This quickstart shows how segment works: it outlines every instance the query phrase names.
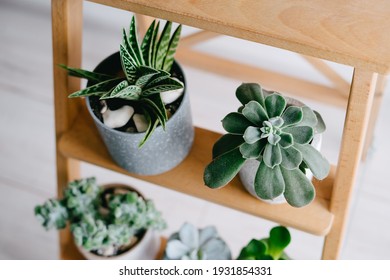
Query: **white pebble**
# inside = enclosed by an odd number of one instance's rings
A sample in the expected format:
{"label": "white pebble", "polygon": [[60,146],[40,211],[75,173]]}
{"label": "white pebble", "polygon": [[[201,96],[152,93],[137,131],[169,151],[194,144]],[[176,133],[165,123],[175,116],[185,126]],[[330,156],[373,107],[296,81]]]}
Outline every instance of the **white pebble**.
{"label": "white pebble", "polygon": [[134,114],[133,119],[134,122],[137,130],[139,132],[144,132],[148,129],[148,125],[149,125],[144,115],[140,114]]}
{"label": "white pebble", "polygon": [[102,112],[103,120],[104,124],[111,128],[118,128],[124,126],[130,119],[133,116],[134,112],[134,108],[130,106],[126,105],[119,109],[111,111],[110,109],[106,109],[103,114]]}

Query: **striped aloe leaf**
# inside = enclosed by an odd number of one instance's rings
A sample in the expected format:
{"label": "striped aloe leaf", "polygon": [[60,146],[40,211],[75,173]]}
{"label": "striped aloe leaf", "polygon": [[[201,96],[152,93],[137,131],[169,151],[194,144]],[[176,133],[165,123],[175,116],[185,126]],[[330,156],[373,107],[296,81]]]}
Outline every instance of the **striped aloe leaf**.
{"label": "striped aloe leaf", "polygon": [[76,68],[68,67],[62,64],[59,65],[59,66],[64,69],[68,71],[68,75],[75,77],[84,78],[90,80],[88,81],[96,82],[100,82],[108,80],[115,78],[115,77],[109,75],[98,73]]}
{"label": "striped aloe leaf", "polygon": [[144,59],[144,64],[148,66],[151,66],[150,59],[150,47],[152,40],[155,27],[155,20],[154,20],[146,32],[141,45],[141,49],[142,55]]}
{"label": "striped aloe leaf", "polygon": [[119,98],[129,100],[139,100],[142,90],[139,86],[134,85],[130,85],[126,87],[118,92],[115,93],[111,92],[110,95],[101,97],[100,99],[104,99]]}
{"label": "striped aloe leaf", "polygon": [[167,21],[161,34],[157,46],[157,54],[155,58],[155,68],[158,69],[162,69],[162,68],[164,61],[168,48],[170,41],[170,35],[172,24],[171,22]]}
{"label": "striped aloe leaf", "polygon": [[172,90],[179,89],[183,88],[183,84],[180,82],[176,80],[169,77],[165,77],[167,78],[161,80],[157,83],[152,82],[147,85],[144,89],[142,95],[145,96],[149,96],[153,94],[159,93]]}
{"label": "striped aloe leaf", "polygon": [[174,56],[179,42],[182,26],[180,25],[179,25],[172,36],[169,45],[167,52],[165,56],[163,64],[162,69],[169,72],[170,71],[174,60]]}
{"label": "striped aloe leaf", "polygon": [[136,77],[137,67],[136,63],[128,52],[123,45],[120,45],[120,54],[123,71],[124,71],[127,78],[129,82],[134,82]]}
{"label": "striped aloe leaf", "polygon": [[159,30],[160,22],[157,22],[156,28],[155,28],[153,32],[152,39],[151,43],[149,47],[150,65],[151,67],[156,68],[155,65],[155,58],[157,53],[158,35]]}
{"label": "striped aloe leaf", "polygon": [[136,57],[140,65],[144,65],[145,64],[141,51],[139,44],[137,33],[137,31],[135,22],[135,18],[133,15],[131,22],[129,30],[129,34],[128,41],[130,45],[134,51]]}
{"label": "striped aloe leaf", "polygon": [[140,59],[137,57],[136,52],[130,42],[131,40],[132,39],[128,37],[125,29],[123,29],[122,34],[122,46],[124,47],[131,57],[134,64],[134,65],[138,67],[141,63]]}
{"label": "striped aloe leaf", "polygon": [[143,114],[145,117],[149,125],[144,137],[139,144],[139,146],[137,147],[141,148],[149,138],[152,134],[156,128],[159,122],[158,118],[155,117],[155,115],[150,113],[147,108],[143,108]]}
{"label": "striped aloe leaf", "polygon": [[[145,106],[147,106],[151,112],[152,114],[156,116],[163,127],[165,130],[165,126],[167,118],[164,105],[162,103],[162,107],[161,108],[160,104],[155,103],[151,98],[146,98],[142,100],[145,102]],[[161,103],[163,102],[160,99]]]}
{"label": "striped aloe leaf", "polygon": [[122,78],[114,78],[116,79],[107,80],[86,88],[73,93],[67,97],[70,97],[68,98],[83,97],[97,95],[101,95],[106,92],[111,90],[112,88],[116,86],[121,79]]}

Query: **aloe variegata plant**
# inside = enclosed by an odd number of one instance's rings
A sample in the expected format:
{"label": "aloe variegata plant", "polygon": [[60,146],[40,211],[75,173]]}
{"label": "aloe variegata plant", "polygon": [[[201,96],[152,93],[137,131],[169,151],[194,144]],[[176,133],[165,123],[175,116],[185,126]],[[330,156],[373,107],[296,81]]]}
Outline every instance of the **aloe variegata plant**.
{"label": "aloe variegata plant", "polygon": [[316,179],[322,180],[328,175],[330,168],[328,161],[310,144],[315,133],[321,133],[325,130],[325,126],[319,114],[306,106],[290,106],[282,95],[275,93],[270,93],[265,97],[262,89],[259,84],[247,83],[238,87],[236,95],[242,105],[237,112],[229,113],[222,121],[223,127],[228,133],[222,136],[213,146],[213,161],[205,168],[204,177],[205,184],[211,188],[218,188],[224,186],[234,178],[247,160],[256,160],[260,162],[256,174],[254,184],[256,194],[262,199],[271,200],[283,194],[289,204],[295,207],[301,207],[310,203],[315,198],[315,190],[313,184],[305,175],[306,168],[310,169]]}
{"label": "aloe variegata plant", "polygon": [[141,110],[149,124],[144,138],[140,144],[140,148],[160,123],[165,130],[165,125],[168,119],[164,104],[159,93],[184,88],[183,83],[171,77],[170,71],[174,61],[174,56],[179,41],[181,30],[181,25],[178,26],[171,36],[172,23],[168,21],[165,25],[163,31],[158,37],[160,22],[153,21],[146,33],[140,46],[138,40],[135,18],[133,17],[131,21],[129,32],[124,29],[122,43],[120,46],[120,55],[122,68],[125,76],[119,77],[68,67],[64,65],[59,65],[67,70],[69,75],[87,79],[92,83],[92,85],[69,95],[70,98],[93,96],[97,96],[102,100],[116,98],[133,101],[135,105]]}

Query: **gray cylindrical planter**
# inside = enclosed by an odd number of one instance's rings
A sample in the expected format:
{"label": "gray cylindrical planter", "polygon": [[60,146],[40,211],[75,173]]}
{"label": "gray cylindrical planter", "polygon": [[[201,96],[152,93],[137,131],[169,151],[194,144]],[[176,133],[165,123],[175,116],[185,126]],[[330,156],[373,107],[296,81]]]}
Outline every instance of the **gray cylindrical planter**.
{"label": "gray cylindrical planter", "polygon": [[[114,161],[120,166],[130,172],[142,175],[154,175],[162,173],[172,169],[178,165],[188,154],[192,146],[194,137],[194,131],[188,93],[185,88],[183,98],[179,107],[172,117],[167,121],[165,131],[161,125],[157,127],[151,136],[141,148],[137,147],[146,134],[144,133],[132,133],[119,131],[108,127],[101,122],[92,111],[89,98],[86,99],[88,109],[109,152]],[[119,57],[119,52],[112,55],[102,62],[95,70],[96,72],[107,73],[116,73],[121,69]],[[180,73],[183,81],[185,85],[184,75],[179,65],[175,62],[173,68]],[[109,69],[104,69],[108,64]]]}
{"label": "gray cylindrical planter", "polygon": [[[270,204],[275,204],[288,203],[284,197],[284,193],[272,200],[268,200],[262,199],[257,195],[254,186],[254,182],[257,170],[260,164],[259,160],[250,159],[245,162],[243,166],[239,172],[239,176],[242,183],[246,190],[253,196],[261,200]],[[320,152],[322,141],[322,134],[316,134],[313,138],[311,145]],[[305,105],[301,102],[293,98],[285,97],[286,100],[289,106],[299,106],[301,107]],[[308,169],[306,169],[306,176],[311,182],[313,176],[312,172]],[[265,95],[271,94],[269,92],[265,91]]]}

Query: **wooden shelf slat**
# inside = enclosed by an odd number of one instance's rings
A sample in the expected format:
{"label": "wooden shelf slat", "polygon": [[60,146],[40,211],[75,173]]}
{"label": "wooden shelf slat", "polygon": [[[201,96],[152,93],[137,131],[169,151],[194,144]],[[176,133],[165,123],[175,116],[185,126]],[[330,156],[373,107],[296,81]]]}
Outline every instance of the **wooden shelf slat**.
{"label": "wooden shelf slat", "polygon": [[181,0],[179,6],[175,0],[91,0],[90,1],[154,17],[166,19],[206,30],[268,45],[315,57],[324,59],[384,74],[389,73],[390,69],[390,32],[386,31],[390,29],[390,3],[386,0],[376,0],[369,4],[366,0],[342,1],[330,1],[322,0],[318,1],[306,0],[295,1],[287,0],[272,1],[260,0],[204,0],[200,1],[186,0]]}
{"label": "wooden shelf slat", "polygon": [[318,194],[316,199],[309,205],[303,208],[294,208],[286,204],[278,205],[269,205],[251,196],[242,186],[238,178],[234,179],[229,185],[217,190],[210,189],[203,184],[203,170],[211,159],[212,144],[221,136],[219,134],[196,127],[195,139],[193,147],[186,159],[178,166],[169,172],[153,176],[142,176],[130,173],[115,164],[109,155],[90,116],[84,107],[71,130],[66,133],[60,138],[59,147],[62,154],[66,157],[87,162],[146,181],[193,196],[263,218],[310,233],[317,235],[326,235],[332,226],[333,216],[329,211],[329,204],[328,200],[333,182],[332,174],[325,181],[315,182]]}

